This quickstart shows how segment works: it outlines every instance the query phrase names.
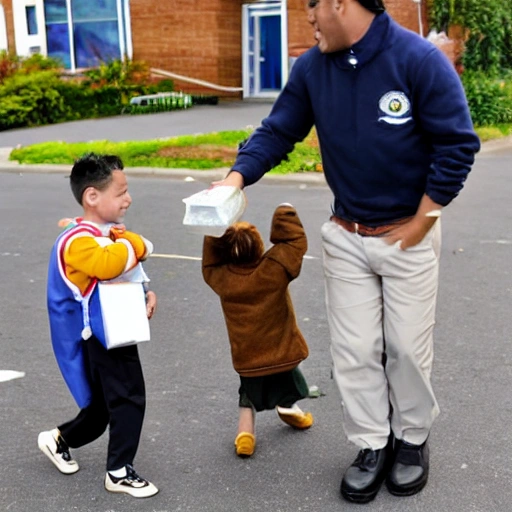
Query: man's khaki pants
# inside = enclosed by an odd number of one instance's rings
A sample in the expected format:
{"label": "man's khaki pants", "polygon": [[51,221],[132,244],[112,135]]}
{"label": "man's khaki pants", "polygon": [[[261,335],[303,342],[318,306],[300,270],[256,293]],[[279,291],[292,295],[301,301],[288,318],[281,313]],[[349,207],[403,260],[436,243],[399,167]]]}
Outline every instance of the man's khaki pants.
{"label": "man's khaki pants", "polygon": [[[433,333],[438,282],[438,262],[441,238],[441,229],[439,220],[419,244],[404,251],[396,244],[388,245],[383,237],[365,237],[349,232],[334,222],[328,220],[322,227],[327,314],[331,336],[331,350],[334,366],[334,376],[341,395],[344,417],[344,427],[349,440],[361,448],[381,449],[386,445],[391,428],[396,438],[415,444],[422,444],[428,436],[430,428],[439,411],[430,381],[433,358]],[[387,361],[383,367],[383,352]]]}

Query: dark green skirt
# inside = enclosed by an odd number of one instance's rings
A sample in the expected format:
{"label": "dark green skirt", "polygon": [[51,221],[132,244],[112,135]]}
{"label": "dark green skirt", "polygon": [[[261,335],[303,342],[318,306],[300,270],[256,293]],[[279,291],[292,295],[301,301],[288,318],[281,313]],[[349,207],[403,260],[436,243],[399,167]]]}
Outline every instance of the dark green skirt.
{"label": "dark green skirt", "polygon": [[307,397],[309,393],[308,385],[300,369],[297,367],[290,371],[275,374],[261,377],[240,377],[241,384],[239,390],[239,407],[254,407],[255,411],[272,410],[277,406],[286,407],[290,407],[299,400]]}

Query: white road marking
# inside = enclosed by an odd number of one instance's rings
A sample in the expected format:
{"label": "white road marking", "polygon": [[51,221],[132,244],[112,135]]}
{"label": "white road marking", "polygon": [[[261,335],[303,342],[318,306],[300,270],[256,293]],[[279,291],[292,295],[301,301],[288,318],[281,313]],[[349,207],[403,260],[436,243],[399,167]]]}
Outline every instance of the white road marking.
{"label": "white road marking", "polygon": [[21,372],[10,370],[0,370],[0,382],[4,382],[15,379],[24,377],[25,376],[25,372]]}
{"label": "white road marking", "polygon": [[169,259],[177,259],[188,260],[201,261],[202,259],[201,257],[197,257],[181,255],[173,254],[159,254],[153,253],[155,254],[151,254],[151,257]]}
{"label": "white road marking", "polygon": [[496,240],[481,240],[480,243],[483,244],[491,244],[506,245],[510,245],[512,244],[512,240],[500,239]]}

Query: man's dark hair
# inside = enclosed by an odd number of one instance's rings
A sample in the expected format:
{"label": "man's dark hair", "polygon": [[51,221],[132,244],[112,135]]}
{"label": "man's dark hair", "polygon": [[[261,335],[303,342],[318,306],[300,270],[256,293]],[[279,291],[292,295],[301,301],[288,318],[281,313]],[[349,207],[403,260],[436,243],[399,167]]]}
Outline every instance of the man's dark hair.
{"label": "man's dark hair", "polygon": [[124,166],[120,158],[114,155],[100,155],[93,153],[87,153],[74,162],[70,177],[71,190],[78,203],[82,205],[82,197],[85,190],[90,187],[100,190],[104,190],[112,181],[112,173],[116,170],[123,170]]}
{"label": "man's dark hair", "polygon": [[373,12],[376,13],[380,13],[385,11],[385,7],[383,1],[384,0],[358,0],[359,3],[368,10]]}

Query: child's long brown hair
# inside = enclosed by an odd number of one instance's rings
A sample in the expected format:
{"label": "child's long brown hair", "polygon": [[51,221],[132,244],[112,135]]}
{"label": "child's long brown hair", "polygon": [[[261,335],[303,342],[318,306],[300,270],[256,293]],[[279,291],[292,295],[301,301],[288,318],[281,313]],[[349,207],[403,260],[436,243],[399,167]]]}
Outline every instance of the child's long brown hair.
{"label": "child's long brown hair", "polygon": [[261,236],[255,226],[247,222],[238,222],[228,228],[222,238],[223,238],[226,244],[226,250],[229,254],[230,262],[234,264],[249,264],[258,262],[264,252],[264,244]]}

